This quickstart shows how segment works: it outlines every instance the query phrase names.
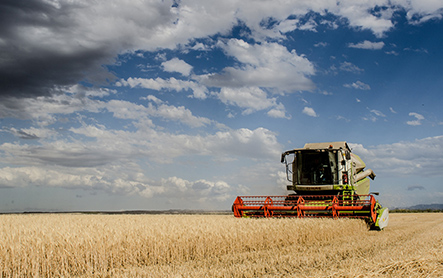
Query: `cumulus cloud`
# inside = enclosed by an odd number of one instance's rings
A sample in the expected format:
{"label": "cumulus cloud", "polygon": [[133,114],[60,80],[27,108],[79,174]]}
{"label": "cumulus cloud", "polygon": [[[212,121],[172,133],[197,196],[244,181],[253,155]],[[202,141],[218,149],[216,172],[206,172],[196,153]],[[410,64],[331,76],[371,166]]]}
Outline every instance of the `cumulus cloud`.
{"label": "cumulus cloud", "polygon": [[[292,3],[284,1],[263,1],[257,2],[241,1],[237,12],[239,17],[250,26],[255,36],[260,36],[279,37],[281,33],[288,32],[297,29],[315,31],[318,24],[315,20],[315,16],[308,15],[324,15],[325,11],[339,18],[345,18],[351,27],[371,30],[376,36],[380,37],[394,26],[391,21],[392,13],[398,8],[392,6],[388,3],[376,3],[387,8],[378,13],[373,12],[374,7],[374,3],[366,1],[362,2],[348,1],[342,1],[338,2],[330,1],[318,1],[314,2],[306,0],[307,1],[297,1],[297,3]],[[280,24],[270,25],[263,24],[263,18],[271,18],[276,20]],[[253,11],[250,8],[251,3],[255,5]],[[295,16],[295,19],[288,19],[289,15]],[[335,23],[330,23],[333,27]],[[327,24],[322,21],[321,24]],[[299,21],[297,19],[304,19]]]}
{"label": "cumulus cloud", "polygon": [[419,24],[432,19],[437,18],[442,19],[442,11],[441,13],[442,4],[437,1],[406,1],[408,2],[401,1],[397,1],[397,3],[404,7],[407,12],[407,19],[413,24]]}
{"label": "cumulus cloud", "polygon": [[158,78],[154,79],[138,78],[133,78],[131,77],[126,80],[122,79],[115,84],[118,86],[127,86],[133,88],[137,87],[155,90],[168,90],[181,91],[192,90],[193,94],[193,97],[197,98],[202,99],[206,98],[207,91],[206,87],[200,84],[193,81],[182,80],[171,77],[172,78],[166,79]]}
{"label": "cumulus cloud", "polygon": [[284,113],[277,113],[277,111],[284,112],[284,106],[281,104],[277,104],[276,98],[268,98],[267,93],[259,88],[255,87],[232,88],[224,87],[220,89],[220,93],[216,95],[223,103],[237,106],[244,109],[243,114],[250,114],[257,111],[267,109],[273,108],[271,114],[274,117],[285,117]]}
{"label": "cumulus cloud", "polygon": [[121,195],[141,194],[147,197],[151,197],[156,193],[160,193],[164,192],[164,188],[151,183],[143,174],[135,172],[140,169],[133,164],[129,164],[130,168],[124,165],[114,165],[111,167],[89,168],[66,168],[54,166],[50,167],[38,167],[34,166],[10,168],[8,167],[0,169],[1,176],[0,179],[0,184],[10,187],[43,186],[81,189],[88,190],[98,190]]}
{"label": "cumulus cloud", "polygon": [[180,194],[180,198],[185,198],[189,200],[195,200],[201,203],[206,203],[212,201],[225,201],[229,199],[233,198],[234,188],[227,183],[223,181],[210,181],[202,179],[201,180],[191,181],[186,180],[176,177],[167,178],[161,179],[159,183],[165,188],[165,192],[161,194],[169,197],[177,197],[177,192],[181,193]]}
{"label": "cumulus cloud", "polygon": [[259,88],[255,87],[246,87],[237,89],[227,88],[222,88],[219,92],[218,97],[223,103],[228,104],[234,104],[238,106],[246,109],[244,113],[249,114],[253,112],[271,107],[275,104],[275,99],[268,99],[267,95],[264,91]]}
{"label": "cumulus cloud", "polygon": [[[74,85],[80,81],[105,82],[115,77],[101,65],[113,64],[119,54],[140,50],[173,49],[194,39],[228,33],[239,21],[249,28],[252,37],[257,41],[264,41],[268,38],[284,38],[284,33],[297,29],[315,31],[318,25],[315,16],[332,15],[338,19],[345,19],[351,28],[371,30],[377,37],[382,37],[384,33],[394,27],[392,20],[395,11],[406,11],[408,20],[412,23],[417,24],[436,18],[441,18],[442,5],[437,1],[383,1],[375,3],[368,1],[296,1],[249,1],[207,2],[198,0],[174,1],[146,1],[123,3],[119,0],[74,2],[66,0],[47,1],[29,0],[25,3],[12,1],[3,4],[0,9],[0,76],[5,77],[0,85],[1,95],[28,96],[38,96],[52,94],[59,86]],[[312,89],[312,84],[307,77],[311,74],[310,70],[304,71],[300,68],[302,61],[297,61],[297,84],[285,84],[292,88]],[[379,49],[383,47],[382,42],[364,42],[350,45],[368,49]],[[246,73],[232,69],[226,69],[225,78],[235,73]],[[263,72],[258,68],[251,78],[262,76]],[[187,75],[189,66],[178,70]],[[262,24],[271,18],[277,24]],[[293,55],[300,60],[304,58]]]}
{"label": "cumulus cloud", "polygon": [[150,103],[146,106],[126,101],[116,100],[112,100],[102,106],[111,113],[113,113],[114,118],[139,120],[144,118],[149,119],[155,117],[161,118],[165,120],[180,122],[192,127],[201,127],[209,124],[212,122],[208,118],[195,116],[190,110],[182,106],[174,106],[159,102],[156,98],[157,102]]}
{"label": "cumulus cloud", "polygon": [[423,120],[425,119],[423,115],[422,115],[414,112],[410,112],[412,113],[409,113],[409,116],[415,117],[415,120],[407,121],[406,123],[407,125],[416,126],[421,125]]}
{"label": "cumulus cloud", "polygon": [[[264,128],[228,130],[205,135],[173,134],[156,130],[148,126],[132,131],[106,129],[103,125],[85,125],[65,131],[70,136],[59,138],[58,136],[48,137],[41,136],[34,145],[18,142],[0,144],[0,151],[3,163],[16,166],[0,168],[0,187],[23,187],[36,185],[104,191],[115,194],[136,195],[147,197],[159,196],[168,197],[176,196],[179,189],[181,196],[187,196],[188,201],[197,200],[215,201],[222,202],[237,191],[226,182],[219,179],[214,181],[202,179],[188,181],[178,177],[155,179],[146,177],[147,169],[142,169],[143,165],[152,164],[170,164],[179,158],[193,156],[207,157],[220,163],[237,159],[255,161],[273,160],[279,155],[281,148],[274,133]],[[20,133],[14,129],[17,136],[25,134],[45,134],[46,130],[29,129]]]}
{"label": "cumulus cloud", "polygon": [[119,161],[145,158],[160,163],[171,163],[174,158],[187,155],[213,156],[214,158],[227,157],[259,158],[264,159],[273,157],[280,152],[280,147],[275,134],[265,128],[259,128],[252,130],[243,128],[236,130],[221,131],[204,136],[200,135],[173,134],[157,131],[147,126],[134,131],[110,130],[101,125],[85,125],[81,127],[68,129],[72,137],[84,136],[83,142],[75,140],[70,142],[65,139],[53,138],[47,138],[47,140],[40,140],[39,144],[4,143],[0,146],[0,150],[4,155],[3,162],[21,165],[55,165],[67,167],[96,167],[110,164]]}
{"label": "cumulus cloud", "polygon": [[200,82],[211,87],[258,87],[274,89],[283,92],[291,92],[295,90],[311,90],[315,88],[314,84],[308,77],[314,74],[314,66],[307,58],[302,55],[298,55],[295,50],[289,51],[282,45],[275,43],[251,44],[239,39],[231,39],[226,43],[219,43],[220,47],[225,51],[226,55],[233,57],[240,63],[235,67],[225,67],[221,73],[213,73],[199,76]]}
{"label": "cumulus cloud", "polygon": [[284,20],[278,24],[278,27],[277,27],[280,32],[285,33],[293,31],[297,29],[297,25],[301,22],[300,21],[299,19],[286,19],[288,20]]}
{"label": "cumulus cloud", "polygon": [[172,60],[166,61],[161,64],[164,70],[168,72],[176,72],[180,73],[185,76],[186,76],[190,75],[192,68],[193,67],[184,61],[177,58],[173,58]]}
{"label": "cumulus cloud", "polygon": [[350,43],[349,45],[348,43],[348,47],[353,48],[365,49],[374,50],[379,50],[383,48],[385,44],[383,43],[385,42],[372,42],[365,40],[365,41],[355,44]]}
{"label": "cumulus cloud", "polygon": [[310,31],[316,32],[316,29],[318,25],[316,21],[312,18],[307,19],[309,20],[303,21],[302,21],[298,19],[287,19],[280,22],[276,28],[279,32],[284,33],[290,32],[297,29],[299,30]]}
{"label": "cumulus cloud", "polygon": [[280,153],[281,147],[278,141],[275,133],[265,128],[258,128],[253,130],[242,128],[241,129],[228,131],[220,131],[213,135],[206,137],[203,146],[205,146],[206,152],[213,154],[214,156],[227,157],[236,157],[240,156],[263,160],[273,159]]}
{"label": "cumulus cloud", "polygon": [[236,189],[225,182],[220,180],[216,181],[201,180],[191,181],[175,177],[164,178],[157,180],[148,179],[145,175],[136,170],[140,171],[138,165],[134,164],[130,164],[130,168],[124,165],[115,164],[111,167],[89,168],[71,168],[67,169],[56,167],[51,168],[31,166],[27,167],[9,168],[11,167],[0,168],[0,187],[26,187],[30,185],[56,187],[61,188],[82,189],[88,191],[102,191],[114,194],[123,195],[138,195],[146,198],[159,197],[166,197],[168,198],[177,197],[177,192],[180,192],[180,198],[186,198],[188,202],[209,202],[211,201],[222,202],[233,197],[232,193],[236,194]]}
{"label": "cumulus cloud", "polygon": [[286,110],[283,104],[279,103],[273,108],[267,112],[267,114],[269,117],[276,118],[283,118],[290,119],[291,117],[291,116],[286,114]]}
{"label": "cumulus cloud", "polygon": [[317,117],[317,115],[314,109],[310,107],[304,107],[303,111],[301,112],[309,116],[313,117]]}
{"label": "cumulus cloud", "polygon": [[81,111],[98,112],[102,110],[102,101],[92,99],[93,96],[99,96],[102,94],[108,94],[110,90],[102,89],[97,91],[88,89],[82,90],[74,86],[76,88],[64,88],[65,94],[57,94],[45,96],[20,98],[14,97],[3,98],[0,104],[0,118],[17,118],[23,120],[32,120],[41,126],[47,126],[58,121],[60,115],[66,115]]}
{"label": "cumulus cloud", "polygon": [[[113,3],[98,1],[91,4],[66,1],[46,1],[30,0],[24,5],[19,2],[9,2],[2,6],[0,12],[2,19],[0,34],[2,41],[0,45],[0,76],[5,77],[0,86],[1,95],[27,96],[34,95],[49,95],[57,86],[72,85],[79,81],[87,79],[93,82],[103,82],[114,77],[102,67],[103,64],[112,64],[116,54],[129,48],[135,47],[145,40],[147,36],[154,34],[158,26],[174,20],[174,16],[170,12],[170,7],[167,2],[155,3],[140,3],[133,5],[118,5],[119,9],[113,9]],[[124,20],[127,15],[131,15],[131,20]]]}
{"label": "cumulus cloud", "polygon": [[443,161],[441,159],[441,154],[443,151],[443,136],[437,136],[435,137],[429,137],[412,141],[406,141],[390,144],[379,145],[366,148],[359,144],[350,144],[354,151],[369,165],[377,172],[381,172],[393,176],[405,176],[407,177],[415,175],[428,177],[435,176],[442,176]]}
{"label": "cumulus cloud", "polygon": [[[69,115],[80,112],[101,113],[105,111],[111,112],[115,118],[139,120],[144,119],[149,120],[155,117],[170,121],[174,121],[183,123],[191,127],[200,127],[213,123],[208,118],[200,117],[193,115],[191,111],[182,106],[174,106],[163,103],[157,98],[150,96],[146,98],[152,101],[146,106],[122,100],[111,100],[107,102],[99,100],[95,100],[83,93],[77,93],[75,94],[61,94],[50,96],[42,96],[35,98],[24,98],[20,99],[14,98],[8,98],[0,103],[0,117],[11,117],[26,120],[31,119],[36,122],[41,126],[47,126],[61,120],[61,115]],[[95,96],[91,93],[90,96]]]}

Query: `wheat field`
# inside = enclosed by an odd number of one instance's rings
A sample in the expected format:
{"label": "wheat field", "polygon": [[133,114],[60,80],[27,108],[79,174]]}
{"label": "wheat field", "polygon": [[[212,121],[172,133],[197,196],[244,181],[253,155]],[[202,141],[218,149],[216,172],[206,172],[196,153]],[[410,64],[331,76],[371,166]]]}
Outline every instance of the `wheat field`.
{"label": "wheat field", "polygon": [[369,231],[363,221],[346,219],[237,219],[230,215],[141,215],[35,214],[0,215],[0,265],[1,277],[443,277],[443,213],[422,213],[418,214],[391,214],[390,224],[383,232]]}

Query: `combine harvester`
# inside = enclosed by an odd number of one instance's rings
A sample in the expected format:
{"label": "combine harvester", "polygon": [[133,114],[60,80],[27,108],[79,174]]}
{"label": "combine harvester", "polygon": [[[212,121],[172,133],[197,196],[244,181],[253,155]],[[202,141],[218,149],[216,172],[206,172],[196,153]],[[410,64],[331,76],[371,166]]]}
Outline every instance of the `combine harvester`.
{"label": "combine harvester", "polygon": [[[281,162],[286,164],[287,180],[293,183],[287,186],[288,190],[296,192],[285,196],[238,196],[232,207],[235,217],[321,217],[340,218],[344,217],[365,219],[372,229],[381,230],[388,225],[389,213],[388,208],[383,208],[373,196],[379,193],[369,193],[370,183],[369,178],[374,179],[375,175],[371,169],[363,170],[366,166],[359,156],[352,153],[346,142],[329,142],[327,143],[306,143],[304,148],[290,150],[282,153]],[[287,156],[291,157],[292,162],[288,162]]]}

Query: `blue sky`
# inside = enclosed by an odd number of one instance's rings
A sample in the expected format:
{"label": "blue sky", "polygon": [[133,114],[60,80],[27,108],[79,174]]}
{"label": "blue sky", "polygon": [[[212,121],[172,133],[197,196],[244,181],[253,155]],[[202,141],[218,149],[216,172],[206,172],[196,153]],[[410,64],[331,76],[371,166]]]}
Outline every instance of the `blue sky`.
{"label": "blue sky", "polygon": [[1,2],[0,12],[0,212],[39,210],[228,209],[237,195],[286,194],[284,167],[280,162],[280,154],[285,150],[301,147],[307,142],[346,141],[377,175],[371,186],[384,206],[399,207],[424,203],[442,203],[443,133],[442,91],[443,87],[443,4],[438,1],[155,1],[32,1]]}

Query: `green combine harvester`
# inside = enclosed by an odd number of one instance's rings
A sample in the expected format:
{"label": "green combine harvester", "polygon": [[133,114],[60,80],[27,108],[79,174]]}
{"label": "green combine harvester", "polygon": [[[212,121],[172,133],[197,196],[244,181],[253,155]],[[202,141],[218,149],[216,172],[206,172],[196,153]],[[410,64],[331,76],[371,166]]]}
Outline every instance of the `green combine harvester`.
{"label": "green combine harvester", "polygon": [[292,193],[284,196],[238,196],[234,202],[232,209],[236,217],[325,217],[340,218],[344,217],[365,219],[372,229],[381,230],[387,226],[389,218],[389,208],[383,208],[374,196],[379,193],[370,193],[370,180],[375,178],[374,172],[370,169],[365,169],[366,165],[358,156],[352,153],[346,142],[312,143],[307,143],[303,148],[290,150],[282,153],[281,160],[286,166],[287,179],[292,183],[286,187]]}

